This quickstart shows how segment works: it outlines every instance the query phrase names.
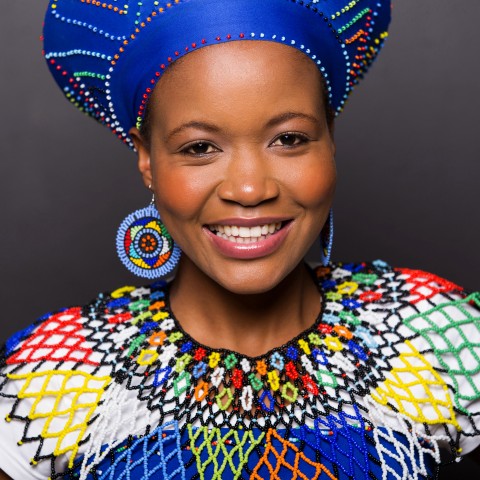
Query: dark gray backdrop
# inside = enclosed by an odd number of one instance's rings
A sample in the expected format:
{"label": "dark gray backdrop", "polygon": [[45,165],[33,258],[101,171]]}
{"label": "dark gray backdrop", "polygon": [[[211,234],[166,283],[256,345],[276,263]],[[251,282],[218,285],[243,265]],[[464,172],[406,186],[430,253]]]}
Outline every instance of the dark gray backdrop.
{"label": "dark gray backdrop", "polygon": [[[339,185],[335,207],[336,221],[334,259],[355,260],[382,258],[393,264],[432,271],[472,289],[480,289],[479,220],[480,127],[478,90],[480,74],[478,27],[480,2],[476,0],[397,0],[390,39],[365,82],[357,89],[337,124]],[[39,37],[46,0],[18,0],[3,2],[0,20],[1,71],[0,254],[0,342],[45,312],[74,304],[84,304],[100,291],[110,290],[125,283],[141,284],[121,267],[114,251],[115,230],[123,216],[151,200],[137,176],[134,155],[104,128],[74,110],[54,84],[41,57]]]}
{"label": "dark gray backdrop", "polygon": [[[336,220],[334,259],[355,260],[382,258],[395,265],[430,270],[472,289],[480,289],[479,220],[480,126],[478,89],[480,73],[478,27],[480,1],[398,0],[395,4],[390,39],[365,81],[357,88],[336,125],[339,183],[335,206]],[[3,3],[0,24],[1,65],[0,90],[2,112],[0,138],[0,256],[1,288],[0,341],[48,310],[87,302],[100,291],[112,289],[124,283],[141,283],[122,268],[115,255],[114,238],[117,225],[128,212],[146,205],[150,198],[137,175],[134,155],[108,131],[77,111],[65,100],[49,75],[42,59],[39,37],[47,0],[17,0]]]}
{"label": "dark gray backdrop", "polygon": [[[424,269],[438,273],[471,289],[480,289],[479,222],[480,127],[478,86],[480,74],[478,24],[480,1],[400,0],[394,4],[394,18],[388,43],[364,83],[357,88],[337,123],[339,185],[335,207],[336,219],[334,259],[353,260],[382,258],[396,265]],[[1,324],[0,340],[48,310],[88,301],[100,291],[112,289],[124,283],[142,283],[121,268],[114,250],[114,231],[124,215],[150,201],[136,171],[135,156],[108,131],[74,109],[63,97],[49,75],[40,54],[41,46],[39,39],[46,0],[4,2],[0,19],[1,71],[0,84],[1,106],[0,219]]]}

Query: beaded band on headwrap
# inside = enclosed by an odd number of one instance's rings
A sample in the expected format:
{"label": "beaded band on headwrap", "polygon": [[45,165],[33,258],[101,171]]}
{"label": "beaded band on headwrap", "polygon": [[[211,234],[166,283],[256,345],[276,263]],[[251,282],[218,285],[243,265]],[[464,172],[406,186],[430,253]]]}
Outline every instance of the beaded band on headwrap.
{"label": "beaded band on headwrap", "polygon": [[202,47],[230,41],[247,40],[271,41],[285,44],[302,51],[316,63],[326,82],[331,107],[339,114],[353,88],[369,67],[383,45],[390,19],[390,0],[238,0],[174,0],[170,1],[150,0],[111,0],[104,2],[93,0],[50,0],[44,27],[44,52],[51,71],[67,98],[79,108],[110,128],[123,142],[133,147],[127,131],[133,126],[141,125],[148,99],[164,70],[179,57]]}

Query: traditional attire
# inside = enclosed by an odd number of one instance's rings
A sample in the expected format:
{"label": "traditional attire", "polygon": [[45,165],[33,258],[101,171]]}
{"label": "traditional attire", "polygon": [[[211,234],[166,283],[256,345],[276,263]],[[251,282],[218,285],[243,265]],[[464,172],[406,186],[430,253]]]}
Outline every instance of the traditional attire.
{"label": "traditional attire", "polygon": [[[2,353],[0,368],[0,418],[4,418],[0,438],[0,468],[15,479],[238,479],[435,479],[443,447],[455,460],[480,444],[480,297],[434,275],[412,270],[393,269],[379,260],[370,264],[337,264],[312,271],[322,297],[321,314],[311,327],[284,345],[255,358],[199,344],[184,331],[169,307],[168,284],[158,282],[143,288],[125,287],[100,296],[87,306],[69,308],[44,317],[9,340]],[[121,141],[133,148],[128,129],[142,126],[150,96],[168,65],[189,52],[223,42],[254,40],[276,42],[298,49],[311,59],[322,74],[330,107],[340,114],[351,91],[371,65],[386,39],[391,9],[390,0],[206,0],[140,1],[50,0],[44,27],[44,53],[52,74],[69,101],[111,129]],[[148,249],[144,259],[134,248],[133,225],[117,243],[127,251],[122,254],[146,269],[157,266]],[[145,223],[153,239],[156,222]]]}
{"label": "traditional attire", "polygon": [[1,468],[15,479],[191,479],[419,479],[436,478],[441,449],[446,449],[453,458],[466,454],[480,444],[480,294],[467,294],[459,286],[426,272],[392,268],[380,260],[369,264],[337,264],[312,270],[322,298],[321,313],[311,327],[284,345],[254,359],[230,350],[213,349],[201,344],[184,331],[169,306],[169,285],[161,281],[142,288],[126,287],[99,296],[87,306],[69,308],[44,317],[9,340],[3,352],[0,381],[0,415],[5,419],[0,434]]}

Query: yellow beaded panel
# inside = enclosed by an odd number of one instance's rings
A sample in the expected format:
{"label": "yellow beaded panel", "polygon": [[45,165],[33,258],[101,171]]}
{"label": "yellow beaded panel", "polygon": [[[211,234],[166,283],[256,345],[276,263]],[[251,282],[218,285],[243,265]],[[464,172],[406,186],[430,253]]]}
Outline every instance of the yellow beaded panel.
{"label": "yellow beaded panel", "polygon": [[[411,350],[400,354],[399,359],[403,366],[394,367],[387,375],[387,379],[371,393],[372,398],[381,405],[387,405],[417,422],[429,424],[451,424],[460,430],[453,408],[452,400],[447,385],[424,356],[420,354],[410,341],[406,340],[405,345]],[[428,410],[428,416],[424,414]]]}
{"label": "yellow beaded panel", "polygon": [[[108,376],[97,377],[81,371],[63,370],[51,370],[40,372],[31,372],[24,374],[8,374],[8,379],[23,382],[18,395],[18,399],[34,399],[28,418],[33,421],[43,421],[43,426],[40,434],[43,439],[57,439],[53,454],[56,456],[70,452],[69,467],[71,467],[78,451],[79,444],[85,434],[88,423],[94,412],[106,387],[112,379]],[[49,409],[43,409],[42,402],[45,398],[49,400]],[[35,464],[35,459],[31,462]]]}

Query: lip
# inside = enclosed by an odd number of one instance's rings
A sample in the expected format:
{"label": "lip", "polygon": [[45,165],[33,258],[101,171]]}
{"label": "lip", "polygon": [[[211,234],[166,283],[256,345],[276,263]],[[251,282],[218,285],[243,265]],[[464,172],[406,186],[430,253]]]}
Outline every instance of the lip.
{"label": "lip", "polygon": [[[246,244],[238,244],[222,238],[218,236],[213,232],[209,230],[208,226],[203,226],[203,232],[209,239],[217,250],[222,254],[227,257],[244,260],[250,260],[267,256],[272,254],[281,247],[288,235],[294,223],[291,219],[287,224],[264,240]],[[233,225],[251,227],[271,223],[286,221],[285,219],[271,217],[265,218],[243,219],[236,218],[234,219],[225,219],[219,222],[214,225]]]}

